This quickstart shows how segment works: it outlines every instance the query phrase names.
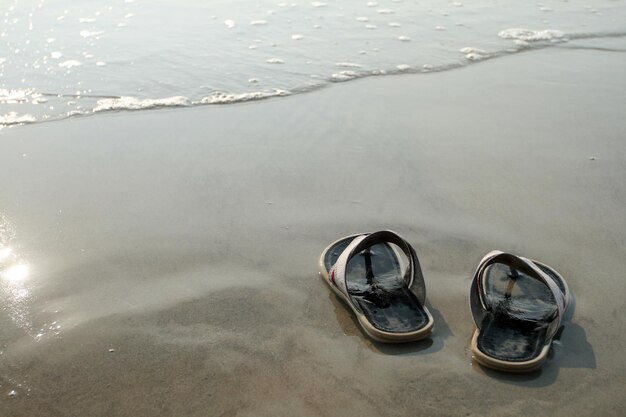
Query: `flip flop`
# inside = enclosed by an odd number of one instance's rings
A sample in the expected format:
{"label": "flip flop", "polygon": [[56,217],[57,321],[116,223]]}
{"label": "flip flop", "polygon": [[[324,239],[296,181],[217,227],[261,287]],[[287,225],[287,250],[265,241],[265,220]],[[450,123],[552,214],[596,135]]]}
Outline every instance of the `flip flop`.
{"label": "flip flop", "polygon": [[561,327],[561,320],[568,306],[570,297],[568,286],[559,273],[550,267],[537,261],[498,251],[492,251],[481,260],[474,275],[470,291],[470,305],[476,328],[471,343],[473,358],[482,365],[498,370],[514,372],[526,372],[538,369],[546,359],[552,340]]}
{"label": "flip flop", "polygon": [[322,253],[320,259],[320,275],[335,293],[350,306],[366,334],[378,341],[395,343],[415,341],[427,337],[431,334],[434,322],[433,317],[425,306],[425,285],[417,256],[413,247],[404,239],[393,231],[379,231],[373,233],[352,235],[339,239],[328,246]]}

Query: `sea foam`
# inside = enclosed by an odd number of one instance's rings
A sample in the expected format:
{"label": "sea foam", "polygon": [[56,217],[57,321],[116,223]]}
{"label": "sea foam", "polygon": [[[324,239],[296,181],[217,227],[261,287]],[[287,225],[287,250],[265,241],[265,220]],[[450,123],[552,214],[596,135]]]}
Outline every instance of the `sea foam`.
{"label": "sea foam", "polygon": [[292,94],[286,90],[276,90],[268,91],[260,91],[244,93],[237,93],[215,92],[208,96],[204,97],[197,103],[200,104],[226,104],[251,101],[264,99],[272,97],[282,97]]}
{"label": "sea foam", "polygon": [[177,107],[189,105],[189,101],[186,97],[178,96],[159,99],[140,99],[133,97],[123,97],[98,100],[93,112],[97,112],[117,110],[136,110],[149,109],[161,107]]}
{"label": "sea foam", "polygon": [[30,114],[26,114],[20,115],[15,112],[8,112],[10,113],[3,115],[5,116],[0,116],[0,127],[12,125],[17,124],[23,124],[32,123],[36,122],[36,118]]}
{"label": "sea foam", "polygon": [[116,98],[99,99],[93,112],[128,110],[141,110],[168,107],[185,107],[195,105],[218,104],[227,104],[245,102],[259,100],[274,97],[283,97],[292,94],[286,90],[275,89],[266,91],[257,91],[242,93],[232,93],[216,91],[198,100],[191,100],[187,97],[179,96],[157,99],[143,99],[127,96]]}
{"label": "sea foam", "polygon": [[512,28],[501,31],[498,35],[502,38],[507,39],[521,40],[527,42],[549,41],[560,40],[565,36],[563,31],[550,29],[540,30],[533,30],[521,28]]}

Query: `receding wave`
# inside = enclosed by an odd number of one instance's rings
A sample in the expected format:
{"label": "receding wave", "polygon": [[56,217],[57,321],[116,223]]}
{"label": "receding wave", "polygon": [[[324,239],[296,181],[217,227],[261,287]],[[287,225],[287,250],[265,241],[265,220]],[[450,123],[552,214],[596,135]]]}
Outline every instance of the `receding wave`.
{"label": "receding wave", "polygon": [[569,44],[573,41],[618,38],[626,37],[626,32],[586,33],[568,33],[553,29],[533,30],[522,28],[509,28],[501,31],[497,34],[499,38],[512,41],[508,47],[491,51],[475,47],[465,47],[458,49],[459,57],[457,61],[433,65],[429,64],[418,65],[400,64],[384,69],[366,69],[363,65],[352,62],[336,62],[335,67],[339,70],[326,77],[314,76],[315,81],[293,87],[289,89],[273,88],[255,91],[241,92],[213,91],[203,97],[190,97],[179,95],[157,98],[150,98],[125,95],[70,94],[64,93],[39,92],[34,89],[0,89],[0,104],[10,105],[14,104],[24,107],[30,105],[32,109],[42,104],[62,108],[67,107],[68,111],[60,111],[55,114],[47,114],[37,117],[35,111],[27,112],[10,111],[0,117],[0,128],[65,119],[69,117],[90,115],[102,112],[131,111],[212,105],[225,105],[283,97],[305,93],[340,82],[345,82],[366,77],[440,72],[461,68],[479,62],[523,52],[558,46],[563,47],[622,52],[626,50],[618,48],[607,48]]}

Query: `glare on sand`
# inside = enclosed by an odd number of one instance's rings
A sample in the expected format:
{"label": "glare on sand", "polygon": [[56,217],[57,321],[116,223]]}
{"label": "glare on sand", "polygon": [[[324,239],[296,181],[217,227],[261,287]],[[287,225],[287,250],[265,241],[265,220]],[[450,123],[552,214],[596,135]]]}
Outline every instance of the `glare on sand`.
{"label": "glare on sand", "polygon": [[2,262],[9,257],[12,253],[12,249],[8,247],[0,249],[0,262]]}
{"label": "glare on sand", "polygon": [[0,277],[5,281],[12,283],[19,283],[25,280],[28,275],[28,266],[23,264],[18,264],[8,268],[4,271],[0,273]]}

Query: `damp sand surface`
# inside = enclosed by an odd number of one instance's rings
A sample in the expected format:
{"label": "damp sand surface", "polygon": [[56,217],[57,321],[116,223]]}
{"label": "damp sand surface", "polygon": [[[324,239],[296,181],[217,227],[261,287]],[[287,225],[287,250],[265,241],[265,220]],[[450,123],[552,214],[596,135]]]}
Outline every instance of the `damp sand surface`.
{"label": "damp sand surface", "polygon": [[[420,416],[625,415],[626,362],[623,357],[626,263],[626,141],[624,135],[626,107],[626,61],[623,49],[584,46],[527,52],[452,71],[360,80],[301,95],[235,105],[105,114],[7,129],[0,132],[0,302],[0,416]],[[485,252],[496,248],[538,259],[556,268],[566,278],[575,297],[575,309],[544,368],[528,375],[503,374],[473,365],[467,348],[474,328],[467,303],[472,271]],[[432,338],[414,344],[387,346],[367,339],[345,307],[317,276],[318,255],[328,243],[346,234],[388,228],[398,231],[415,246],[426,278],[428,306],[436,322]]]}

